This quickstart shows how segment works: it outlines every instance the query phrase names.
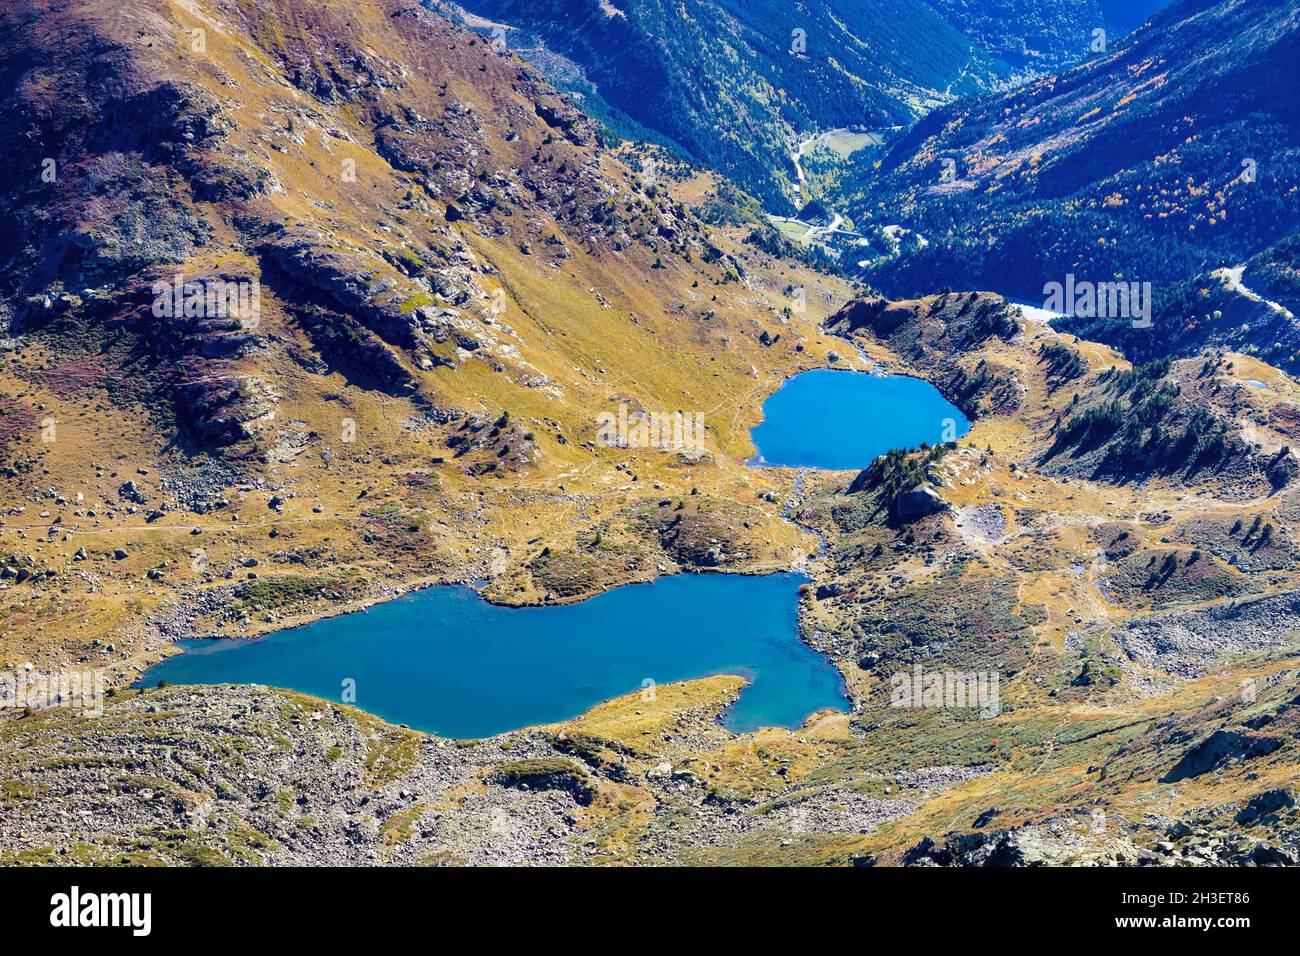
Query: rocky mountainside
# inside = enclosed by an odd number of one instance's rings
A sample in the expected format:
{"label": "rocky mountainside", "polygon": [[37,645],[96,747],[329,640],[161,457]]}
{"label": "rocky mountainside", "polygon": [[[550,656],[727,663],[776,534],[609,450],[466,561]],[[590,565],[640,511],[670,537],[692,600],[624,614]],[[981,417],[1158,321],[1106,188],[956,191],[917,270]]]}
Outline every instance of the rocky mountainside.
{"label": "rocky mountainside", "polygon": [[[771,478],[747,472],[740,452],[762,396],[793,371],[825,362],[834,344],[816,325],[848,293],[847,285],[744,243],[745,229],[707,227],[690,206],[701,194],[650,182],[596,142],[595,127],[525,63],[410,1],[131,2],[30,0],[0,10],[0,125],[14,131],[15,170],[0,187],[0,549],[8,573],[0,597],[0,664],[56,667],[85,656],[128,675],[185,627],[248,634],[387,596],[423,581],[483,581],[503,601],[567,600],[708,556],[717,566],[769,566],[802,537],[780,519]],[[652,449],[637,457],[597,444],[597,414],[630,409],[692,409],[706,415],[704,451],[693,458]],[[643,513],[667,496],[692,497],[674,541],[714,541],[708,548],[666,547]]]}
{"label": "rocky mountainside", "polygon": [[[888,370],[923,376],[947,391],[983,367],[1003,384],[967,399],[976,421],[962,442],[888,455],[859,475],[820,473],[790,487],[792,517],[825,537],[798,610],[805,639],[834,660],[848,684],[853,712],[816,714],[796,731],[771,728],[734,736],[716,721],[743,681],[719,676],[613,700],[574,720],[477,741],[449,741],[390,725],[347,706],[258,687],[158,688],[117,692],[94,721],[57,709],[1,722],[0,862],[26,864],[686,864],[1295,866],[1300,837],[1296,802],[1300,704],[1295,635],[1300,629],[1300,548],[1289,533],[1300,511],[1300,481],[1247,497],[1231,469],[1129,479],[1066,474],[1040,459],[1071,407],[1099,404],[1138,372],[1111,350],[1030,323],[997,296],[958,294],[898,302],[855,300],[827,322]],[[1294,419],[1270,417],[1300,402],[1291,379],[1246,356],[1226,355],[1202,374],[1226,393],[1241,388],[1235,425],[1269,454],[1297,437]],[[892,694],[898,673],[983,673],[997,690],[992,710],[898,705]],[[890,504],[923,491],[928,508],[903,510]],[[1265,391],[1244,386],[1245,376],[1269,382]]]}
{"label": "rocky mountainside", "polygon": [[[30,706],[0,712],[0,864],[580,863],[1281,865],[1297,862],[1298,707],[1300,385],[1261,358],[1213,345],[1185,359],[1133,365],[1112,348],[1034,322],[998,295],[962,291],[891,301],[857,290],[754,236],[742,199],[713,177],[685,172],[650,183],[528,64],[410,0],[23,0],[0,9],[0,124],[14,131],[14,175],[0,184],[0,676],[99,670],[108,684],[102,715]],[[430,582],[463,582],[504,604],[553,604],[678,571],[758,573],[795,566],[812,578],[797,600],[800,631],[843,675],[852,711],[815,713],[802,727],[731,734],[717,721],[744,679],[711,676],[609,701],[572,720],[477,741],[449,741],[392,725],[347,705],[254,686],[132,688],[141,670],[193,635],[251,636],[360,607]],[[787,376],[812,367],[876,368],[925,378],[974,419],[962,440],[891,453],[857,474],[748,468],[761,403]],[[705,416],[704,448],[650,449],[598,442],[597,413],[687,408]],[[980,708],[898,703],[899,676],[973,674]],[[1247,265],[1245,287],[1290,296],[1288,245]]]}
{"label": "rocky mountainside", "polygon": [[1300,325],[1295,317],[1300,306],[1296,277],[1300,268],[1300,235],[1293,234],[1237,265],[1221,267],[1162,287],[1154,299],[1153,314],[1161,318],[1161,334],[1152,336],[1149,329],[1135,328],[1132,322],[1110,316],[1078,316],[1058,320],[1056,324],[1083,337],[1111,342],[1136,361],[1150,361],[1171,356],[1187,356],[1207,347],[1238,351],[1254,355],[1293,374],[1300,371]]}
{"label": "rocky mountainside", "polygon": [[931,292],[937,277],[954,288],[988,288],[1041,302],[1045,284],[1074,274],[1079,280],[1149,282],[1155,287],[1159,325],[1169,334],[1200,316],[1185,314],[1167,287],[1221,267],[1237,266],[1293,232],[1300,209],[1294,187],[1300,168],[1300,114],[1293,99],[1282,93],[1296,85],[1300,26],[1291,0],[1181,0],[1156,14],[1145,26],[1070,70],[1038,79],[1007,93],[967,99],[935,111],[916,125],[875,168],[863,166],[846,183],[841,200],[856,224],[901,224],[920,236],[870,269],[870,280],[895,295]]}

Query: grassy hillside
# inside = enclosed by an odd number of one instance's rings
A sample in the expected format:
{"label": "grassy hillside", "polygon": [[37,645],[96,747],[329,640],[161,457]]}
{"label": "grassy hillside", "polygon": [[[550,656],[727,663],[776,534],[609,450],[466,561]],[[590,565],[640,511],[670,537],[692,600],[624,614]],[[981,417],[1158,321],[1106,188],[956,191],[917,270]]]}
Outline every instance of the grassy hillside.
{"label": "grassy hillside", "polygon": [[[844,284],[743,243],[745,227],[709,227],[664,183],[654,186],[596,143],[591,122],[564,104],[530,67],[411,3],[103,3],[9,5],[3,12],[3,125],[26,130],[0,200],[5,336],[0,361],[0,554],[27,573],[0,586],[0,663],[56,669],[86,655],[125,679],[182,632],[252,634],[381,599],[423,582],[487,580],[490,595],[511,604],[570,599],[690,564],[689,551],[666,553],[640,516],[647,502],[690,500],[688,524],[723,541],[736,570],[781,566],[814,543],[779,518],[779,479],[743,467],[761,399],[793,370],[824,363],[833,345],[816,325],[848,292]],[[703,456],[599,446],[597,414],[619,408],[702,411],[707,431]],[[153,282],[258,281],[261,307],[256,320],[155,314]],[[806,289],[806,312],[792,309],[795,288]],[[58,175],[40,178],[47,153]],[[582,572],[555,578],[564,561]]]}
{"label": "grassy hillside", "polygon": [[[528,65],[408,0],[26,0],[0,10],[0,127],[14,130],[14,175],[0,183],[0,503],[0,674],[102,670],[110,693],[102,716],[35,706],[0,713],[0,864],[962,864],[1106,863],[1274,865],[1297,862],[1297,687],[1300,386],[1257,356],[1215,349],[1182,360],[1134,365],[1111,348],[1032,322],[996,294],[957,291],[898,301],[865,294],[754,234],[752,203],[716,177],[672,168],[652,183]],[[429,582],[471,582],[493,601],[547,605],[677,571],[757,573],[800,566],[813,578],[797,599],[801,634],[842,673],[853,709],[735,736],[717,722],[743,678],[722,675],[612,700],[573,720],[478,741],[438,740],[334,702],[258,687],[130,688],[142,668],[193,635],[252,636],[367,605]],[[926,379],[974,418],[961,442],[895,451],[858,474],[748,468],[761,403],[787,376],[811,367],[869,366]],[[704,414],[704,450],[603,446],[596,416],[623,406]],[[978,674],[1000,694],[995,707],[900,706],[891,688],[917,669]],[[185,284],[259,283],[255,315],[164,308],[177,273]],[[1256,266],[1285,295],[1284,255]]]}

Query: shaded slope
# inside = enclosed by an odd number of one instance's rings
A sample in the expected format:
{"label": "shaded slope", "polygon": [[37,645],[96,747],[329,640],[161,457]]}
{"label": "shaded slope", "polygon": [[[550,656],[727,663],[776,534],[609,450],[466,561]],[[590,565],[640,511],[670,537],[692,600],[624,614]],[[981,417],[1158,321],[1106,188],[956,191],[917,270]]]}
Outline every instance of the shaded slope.
{"label": "shaded slope", "polygon": [[927,116],[891,151],[878,170],[866,169],[846,191],[855,222],[901,223],[920,232],[928,243],[880,266],[871,277],[890,292],[927,292],[937,284],[989,288],[1038,300],[1044,284],[1074,272],[1080,279],[1148,281],[1160,287],[1215,267],[1241,262],[1292,230],[1300,207],[1294,185],[1300,170],[1300,111],[1287,91],[1297,86],[1300,37],[1294,5],[1286,0],[1239,3],[1222,0],[1184,0],[1157,14],[1147,26],[1088,63],[1005,94],[959,102]]}
{"label": "shaded slope", "polygon": [[[729,176],[777,211],[787,208],[794,171],[788,158],[796,132],[854,125],[874,127],[901,125],[950,94],[976,88],[999,68],[920,0],[894,0],[868,5],[847,0],[814,3],[795,9],[777,0],[693,0],[689,3],[637,0],[610,4],[589,0],[471,0],[462,6],[489,21],[517,28],[522,44],[539,38],[546,51],[574,64],[606,105],[678,146],[686,155]],[[520,54],[546,62],[533,46]]]}

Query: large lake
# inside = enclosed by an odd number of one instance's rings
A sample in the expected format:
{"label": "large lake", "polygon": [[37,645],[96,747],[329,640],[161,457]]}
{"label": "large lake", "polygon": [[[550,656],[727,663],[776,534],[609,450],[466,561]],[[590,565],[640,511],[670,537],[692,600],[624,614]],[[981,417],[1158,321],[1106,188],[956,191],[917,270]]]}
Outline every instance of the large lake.
{"label": "large lake", "polygon": [[755,464],[840,470],[861,469],[877,457],[893,449],[914,447],[924,442],[934,445],[961,437],[969,431],[970,421],[928,382],[910,377],[835,370],[812,370],[791,378],[763,404],[763,421],[750,432],[758,453]]}
{"label": "large lake", "polygon": [[359,612],[311,623],[260,639],[181,641],[185,651],[147,670],[139,684],[254,683],[288,688],[338,702],[347,679],[355,681],[355,705],[388,720],[447,737],[473,738],[573,717],[610,698],[662,683],[723,673],[745,676],[751,681],[722,722],[739,733],[763,726],[796,726],[818,708],[847,709],[842,678],[831,662],[801,642],[797,630],[797,589],[806,579],[793,573],[758,576],[709,574],[668,576],[652,583],[619,587],[579,604],[513,609],[489,604],[465,587],[432,587]]}

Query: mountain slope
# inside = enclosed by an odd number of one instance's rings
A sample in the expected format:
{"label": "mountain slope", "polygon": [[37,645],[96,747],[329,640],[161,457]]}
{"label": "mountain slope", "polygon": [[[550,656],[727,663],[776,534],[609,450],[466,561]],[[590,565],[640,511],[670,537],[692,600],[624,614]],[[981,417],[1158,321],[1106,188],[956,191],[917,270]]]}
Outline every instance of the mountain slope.
{"label": "mountain slope", "polygon": [[870,5],[844,0],[823,0],[794,7],[776,0],[628,0],[612,4],[591,0],[471,0],[461,6],[479,17],[484,31],[499,23],[514,28],[503,37],[526,58],[561,57],[564,64],[551,74],[562,81],[566,69],[578,71],[583,82],[572,87],[599,101],[598,114],[610,110],[678,147],[688,157],[730,177],[776,211],[788,209],[793,168],[788,157],[798,133],[843,126],[891,127],[903,124],[952,94],[975,89],[1003,69],[971,44],[921,0],[892,0]]}
{"label": "mountain slope", "polygon": [[983,287],[1038,299],[1048,281],[1064,282],[1067,272],[1093,282],[1117,279],[1167,285],[1219,266],[1239,264],[1294,229],[1300,204],[1294,185],[1300,172],[1300,107],[1285,91],[1296,87],[1300,38],[1296,6],[1287,0],[1183,0],[1156,15],[1148,25],[1090,62],[1008,93],[955,103],[924,118],[875,169],[862,168],[843,199],[856,223],[900,223],[919,232],[926,242],[877,267],[871,278],[889,291],[925,292],[938,281],[953,287]]}
{"label": "mountain slope", "polygon": [[1167,0],[986,0],[977,3],[964,0],[927,0],[944,19],[980,45],[991,55],[1022,71],[1042,72],[1067,67],[1090,56],[1098,36],[1093,31],[1102,30],[1108,43],[1113,43],[1142,24],[1151,14],[1168,4]]}
{"label": "mountain slope", "polygon": [[[718,676],[626,695],[565,723],[456,743],[401,728],[337,703],[257,686],[169,687],[119,692],[96,721],[57,708],[1,723],[0,864],[435,864],[1066,865],[1295,865],[1300,844],[1297,786],[1300,547],[1290,531],[1300,510],[1295,481],[1258,498],[1231,468],[1145,475],[1141,488],[1104,469],[1094,480],[1042,457],[1061,418],[1106,400],[1134,371],[1111,350],[1030,323],[994,294],[951,294],[904,302],[850,301],[827,325],[892,371],[926,377],[977,416],[963,444],[891,454],[860,473],[814,473],[791,496],[791,515],[825,536],[825,549],[809,563],[814,585],[798,599],[801,631],[841,669],[854,702],[853,712],[815,714],[801,727],[731,735],[716,719],[742,686],[742,678]],[[1163,379],[1189,406],[1203,395],[1233,429],[1251,428],[1268,454],[1300,437],[1300,421],[1281,413],[1300,398],[1293,380],[1237,355],[1199,376],[1195,362],[1178,363]],[[986,718],[960,707],[898,707],[891,699],[892,676],[915,670],[998,675],[999,712]],[[892,515],[888,500],[917,481],[942,504],[925,515]],[[1269,391],[1250,389],[1243,375],[1268,377]]]}
{"label": "mountain slope", "polygon": [[773,0],[629,0],[613,3],[596,0],[469,0],[460,4],[431,0],[433,7],[514,48],[618,135],[670,144],[690,159],[724,173],[780,214],[803,202],[793,188],[798,178],[788,155],[796,142],[810,133],[848,127],[871,130],[906,125],[938,104],[1086,58],[1099,28],[1115,42],[1165,1],[1149,0],[1136,4],[1018,0],[974,4],[943,0],[818,0],[793,6]]}
{"label": "mountain slope", "polygon": [[[751,225],[737,200],[712,231],[694,213],[734,201],[704,175],[644,182],[527,65],[403,0],[26,0],[0,9],[0,122],[19,133],[0,205],[5,320],[0,401],[0,675],[102,671],[112,692],[98,719],[67,707],[13,706],[0,715],[0,864],[887,863],[1295,864],[1300,828],[1295,804],[1300,570],[1297,385],[1287,374],[1242,354],[1134,368],[1111,349],[1032,323],[996,294],[961,292],[904,301],[850,298],[849,286],[744,238]],[[252,636],[380,601],[424,583],[463,582],[512,605],[574,601],[619,584],[685,571],[751,573],[798,567],[813,579],[797,600],[800,632],[841,671],[854,708],[737,737],[716,720],[744,680],[721,675],[618,698],[563,724],[456,743],[413,732],[338,703],[256,686],[131,688],[141,669],[193,635]],[[975,418],[962,444],[896,451],[858,474],[747,467],[762,400],[805,367],[868,367],[859,349],[886,370],[925,378]],[[1001,686],[998,712],[894,705],[890,680],[915,666],[981,672]],[[596,415],[620,407],[703,412],[704,450],[600,445]],[[257,309],[215,310],[218,283],[260,283]],[[1282,254],[1258,267],[1281,296],[1290,267]]]}
{"label": "mountain slope", "polygon": [[[424,581],[486,581],[489,593],[514,604],[568,599],[706,560],[719,567],[782,564],[805,537],[779,518],[775,479],[744,468],[760,398],[796,369],[824,363],[831,344],[815,325],[847,291],[844,284],[759,252],[724,230],[713,233],[662,184],[652,187],[595,142],[594,128],[523,63],[410,2],[269,2],[49,1],[6,5],[0,16],[0,126],[15,130],[15,169],[0,189],[0,500],[1,591],[0,662],[56,669],[86,655],[125,678],[182,632],[254,633],[390,595]],[[597,444],[598,413],[631,408],[704,413],[704,453],[696,457],[655,448],[632,454]],[[645,506],[697,490],[671,543],[644,522]],[[209,307],[209,293],[228,286],[257,295],[257,311],[237,314]],[[807,312],[790,311],[794,287],[806,289]]]}

